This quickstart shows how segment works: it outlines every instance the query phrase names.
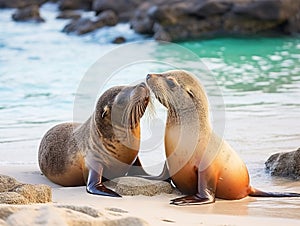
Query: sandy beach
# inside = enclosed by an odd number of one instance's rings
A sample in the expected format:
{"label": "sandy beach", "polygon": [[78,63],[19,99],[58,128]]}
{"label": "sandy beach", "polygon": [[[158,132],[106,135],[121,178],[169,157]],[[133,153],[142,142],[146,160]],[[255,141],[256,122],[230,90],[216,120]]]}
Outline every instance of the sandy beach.
{"label": "sandy beach", "polygon": [[[130,217],[141,219],[151,225],[300,225],[300,198],[261,198],[247,197],[241,200],[230,201],[217,199],[215,203],[210,205],[181,207],[170,205],[169,201],[179,195],[173,194],[162,194],[155,196],[124,196],[120,198],[113,198],[91,195],[86,192],[85,187],[62,187],[51,182],[41,173],[37,163],[37,149],[44,133],[54,125],[64,122],[75,121],[76,116],[74,99],[78,94],[77,90],[82,81],[93,83],[86,75],[96,61],[101,69],[99,75],[107,79],[110,73],[106,74],[102,70],[115,64],[106,62],[117,62],[121,59],[132,59],[125,54],[129,53],[111,43],[116,37],[124,37],[128,43],[149,39],[134,32],[129,23],[120,23],[112,27],[106,27],[83,36],[67,35],[61,31],[71,21],[55,19],[60,11],[54,4],[46,4],[39,9],[45,23],[18,23],[12,20],[15,9],[1,9],[0,18],[1,35],[0,40],[0,85],[0,174],[11,176],[23,183],[49,185],[52,189],[52,202],[44,204],[21,205],[15,208],[44,208],[43,219],[50,225],[62,225],[53,223],[56,217],[65,220],[64,215],[59,215],[59,211],[51,214],[51,210],[60,205],[69,205],[79,207],[90,207],[100,212],[104,219],[111,220]],[[140,47],[132,50],[134,54],[138,53],[138,61],[121,66],[105,85],[132,84],[145,78],[148,73],[164,71],[173,65],[181,64],[182,68],[194,72],[208,68],[216,82],[206,81],[205,86],[212,101],[221,96],[214,90],[221,90],[223,99],[222,104],[216,103],[215,113],[224,111],[224,122],[212,116],[217,128],[221,127],[221,133],[248,166],[252,186],[265,191],[286,192],[300,192],[300,181],[274,177],[265,172],[265,161],[273,154],[279,152],[293,151],[299,148],[300,132],[299,122],[300,108],[300,37],[235,37],[229,36],[212,39],[186,40],[179,45],[193,54],[185,54],[174,49],[172,45],[154,43],[144,49]],[[157,148],[156,144],[164,141],[154,142],[152,138],[159,134],[152,131],[149,125],[149,137],[145,136],[141,146],[140,155],[150,169],[156,170],[161,162],[164,151]],[[39,218],[38,214],[25,210],[23,225],[31,225],[30,220]],[[83,12],[79,15],[89,23],[94,19],[94,12]],[[9,205],[0,204],[0,226],[7,225],[2,219],[1,211]],[[86,112],[95,105],[87,100],[86,107],[81,109]],[[285,14],[289,16],[283,25],[289,25],[292,14]],[[13,3],[18,1],[4,1],[8,3]],[[300,24],[297,18],[295,26]],[[238,24],[245,20],[237,20]],[[253,25],[255,29],[262,27]],[[261,20],[256,22],[261,26]],[[280,27],[282,31],[282,18]]]}
{"label": "sandy beach", "polygon": [[[114,217],[110,210],[115,208],[123,210],[119,217],[137,217],[144,220],[150,225],[300,225],[300,207],[294,206],[286,207],[288,199],[268,199],[248,197],[244,199],[235,201],[217,200],[216,203],[211,205],[180,207],[169,205],[169,199],[176,197],[174,194],[163,194],[152,197],[144,196],[125,196],[122,198],[113,198],[90,195],[85,191],[85,187],[62,187],[51,182],[40,173],[38,166],[34,165],[21,165],[15,166],[1,166],[1,173],[7,175],[14,177],[21,182],[36,184],[46,184],[52,187],[53,199],[52,203],[37,205],[46,205],[48,206],[61,204],[65,205],[88,206]],[[268,202],[271,208],[259,208],[261,202]]]}

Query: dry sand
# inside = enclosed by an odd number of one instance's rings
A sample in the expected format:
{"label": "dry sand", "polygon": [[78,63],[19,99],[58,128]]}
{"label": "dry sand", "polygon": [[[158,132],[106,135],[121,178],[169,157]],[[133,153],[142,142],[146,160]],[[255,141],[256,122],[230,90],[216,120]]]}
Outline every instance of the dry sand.
{"label": "dry sand", "polygon": [[181,207],[169,205],[169,199],[176,197],[174,194],[169,195],[165,194],[152,197],[142,196],[126,196],[122,198],[114,198],[90,195],[85,191],[85,187],[62,187],[51,182],[41,175],[38,166],[34,165],[14,165],[10,166],[0,166],[0,173],[11,176],[24,183],[40,184],[41,183],[50,185],[53,189],[53,203],[45,204],[46,205],[60,204],[84,206],[90,206],[102,212],[106,212],[111,208],[117,208],[126,211],[128,216],[134,216],[143,219],[151,225],[249,225],[300,225],[300,199],[293,200],[292,204],[288,201],[295,198],[274,199],[272,198],[256,198],[248,197],[244,199],[235,201],[217,200],[215,204],[200,206],[193,206]]}

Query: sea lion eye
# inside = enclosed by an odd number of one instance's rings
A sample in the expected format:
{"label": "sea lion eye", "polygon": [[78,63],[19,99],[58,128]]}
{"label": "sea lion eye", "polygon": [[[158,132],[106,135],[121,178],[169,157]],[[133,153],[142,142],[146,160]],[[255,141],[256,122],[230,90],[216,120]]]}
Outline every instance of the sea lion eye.
{"label": "sea lion eye", "polygon": [[170,88],[174,88],[176,86],[176,82],[175,82],[174,78],[170,77],[167,77],[166,82]]}

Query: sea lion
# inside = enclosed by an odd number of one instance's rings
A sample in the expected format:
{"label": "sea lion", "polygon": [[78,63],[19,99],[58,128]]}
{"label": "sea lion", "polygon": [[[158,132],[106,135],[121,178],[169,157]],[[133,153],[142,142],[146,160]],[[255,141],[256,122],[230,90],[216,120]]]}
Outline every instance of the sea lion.
{"label": "sea lion", "polygon": [[233,149],[227,142],[216,135],[212,128],[209,117],[209,107],[207,97],[204,89],[196,77],[189,72],[178,70],[174,70],[158,74],[148,74],[146,78],[147,83],[157,99],[167,108],[168,112],[165,133],[165,147],[168,169],[173,183],[181,192],[187,195],[183,197],[171,200],[171,204],[179,205],[202,204],[207,204],[215,202],[215,197],[230,200],[240,199],[248,196],[275,197],[300,197],[300,194],[294,193],[269,193],[260,191],[254,188],[249,185],[249,176],[247,168],[245,164]]}
{"label": "sea lion", "polygon": [[110,179],[123,176],[127,174],[132,174],[131,169],[134,168],[135,174],[144,174],[143,168],[138,167],[129,167],[133,165],[140,166],[138,154],[140,143],[140,119],[143,115],[149,102],[149,90],[144,82],[134,86],[117,86],[109,89],[103,93],[97,102],[95,110],[88,120],[82,124],[76,123],[63,123],[55,126],[48,131],[44,136],[41,141],[38,154],[38,160],[41,171],[46,177],[55,183],[65,186],[78,186],[86,184],[86,191],[93,194],[108,196],[121,197],[116,193],[102,185],[103,179]]}

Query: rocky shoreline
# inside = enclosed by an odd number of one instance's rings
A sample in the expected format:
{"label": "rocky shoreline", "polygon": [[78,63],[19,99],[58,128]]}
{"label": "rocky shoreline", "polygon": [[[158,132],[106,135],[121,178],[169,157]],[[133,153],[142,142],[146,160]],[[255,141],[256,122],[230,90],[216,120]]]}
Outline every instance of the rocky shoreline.
{"label": "rocky shoreline", "polygon": [[[26,1],[16,0],[0,0],[0,8],[17,8],[16,12],[11,17],[16,21],[26,21],[43,22],[45,21],[39,13],[39,7],[47,2],[56,2],[60,11],[58,18],[71,19],[70,23],[66,25],[63,31],[67,33],[73,33],[79,35],[88,33],[107,26],[114,26],[119,23],[128,22],[136,33],[152,36],[157,40],[168,41],[182,41],[194,39],[211,38],[218,36],[237,36],[260,35],[298,35],[300,32],[300,1],[288,0],[190,0],[186,1],[170,0],[165,1],[161,0],[152,0],[148,1],[136,0],[53,0],[30,0]],[[89,11],[94,11],[94,17],[90,18],[82,17],[77,9]],[[121,43],[127,40],[121,39],[117,43]]]}

